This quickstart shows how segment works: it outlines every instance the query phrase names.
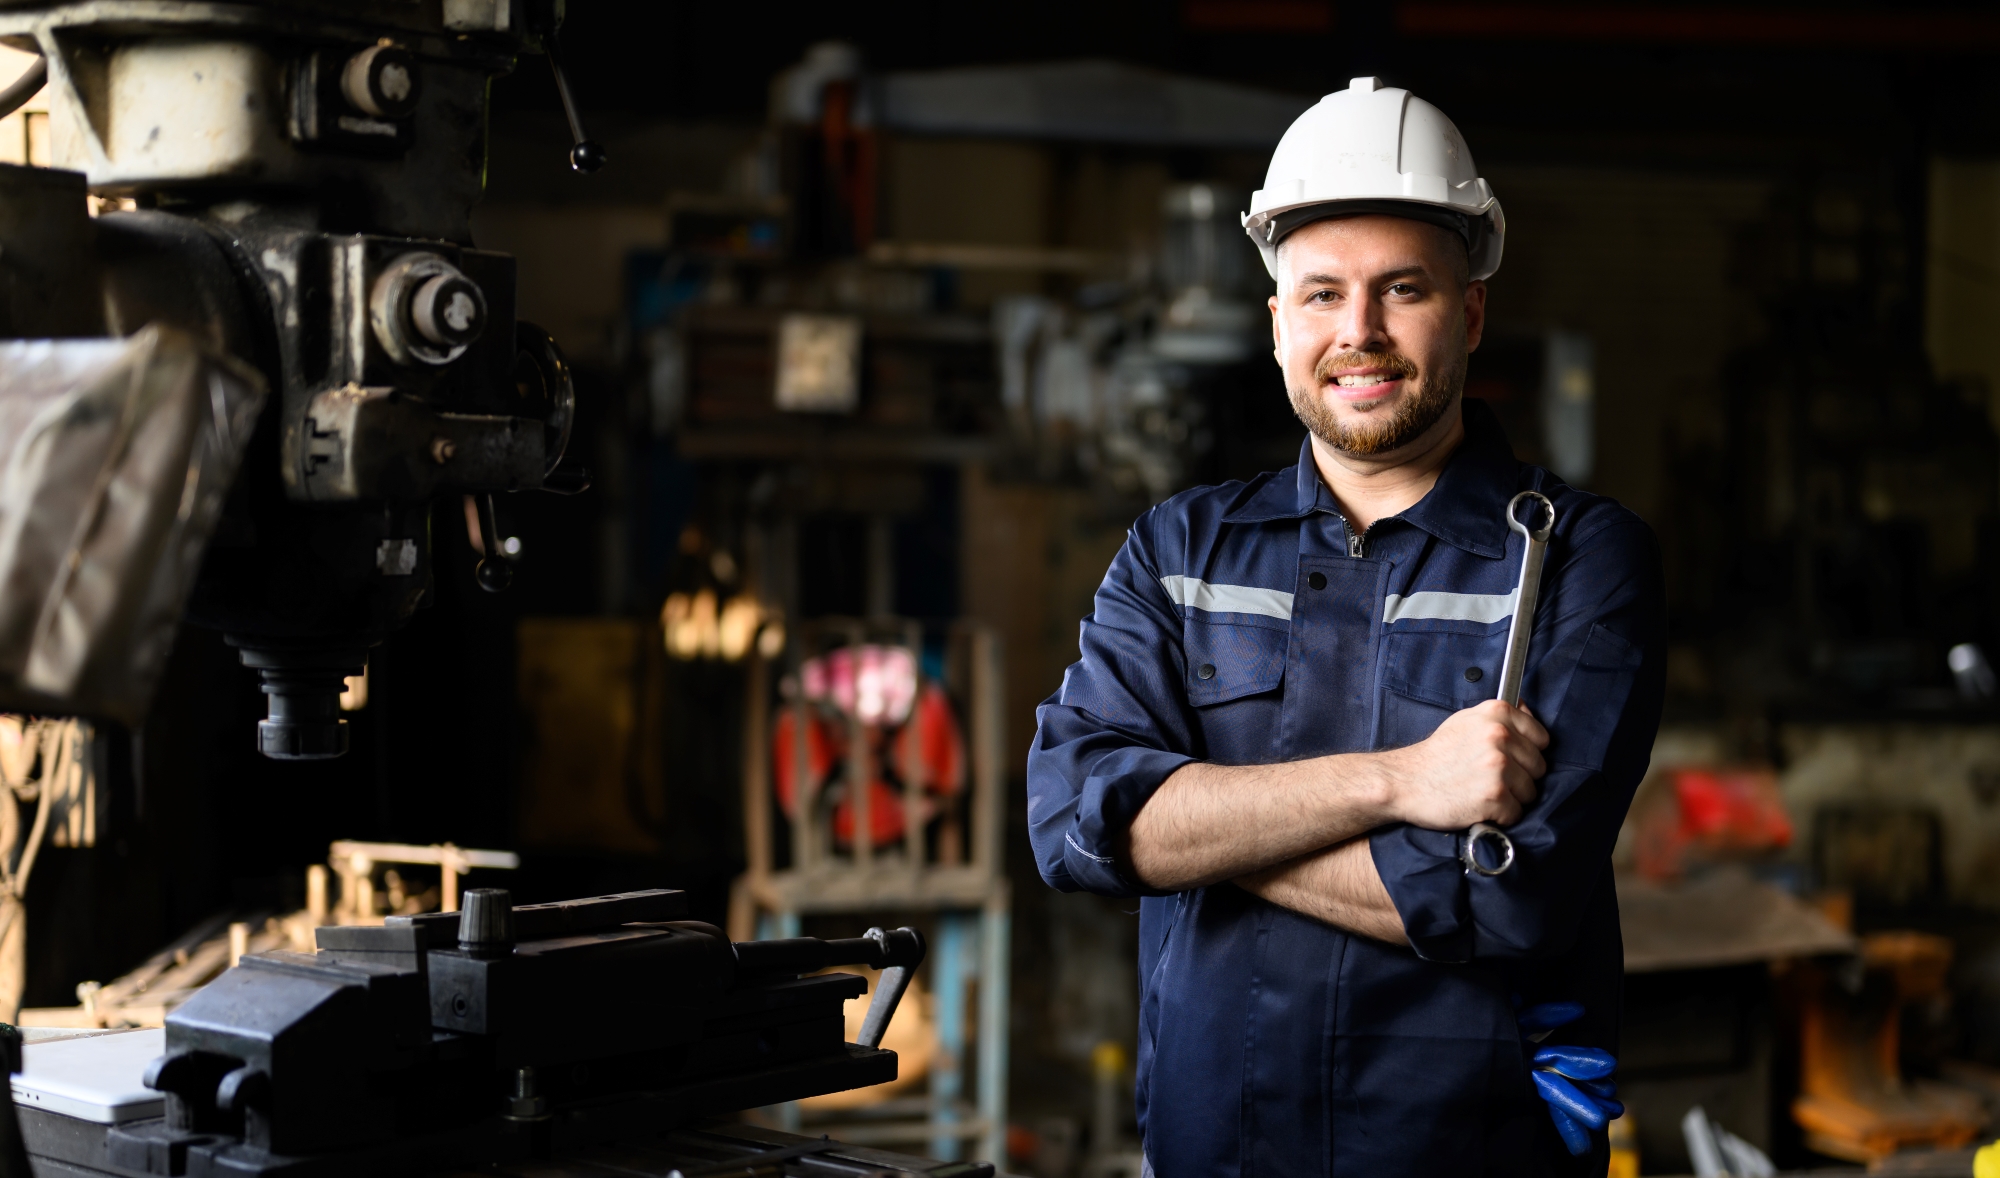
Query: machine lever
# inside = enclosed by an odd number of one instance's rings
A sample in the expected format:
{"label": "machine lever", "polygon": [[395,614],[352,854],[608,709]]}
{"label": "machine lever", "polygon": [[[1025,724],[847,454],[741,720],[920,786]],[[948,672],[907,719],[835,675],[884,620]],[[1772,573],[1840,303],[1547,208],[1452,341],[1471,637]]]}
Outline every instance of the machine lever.
{"label": "machine lever", "polygon": [[914,973],[926,956],[927,946],[921,933],[912,928],[888,929],[870,928],[862,937],[830,940],[803,937],[765,941],[737,942],[734,947],[740,973],[747,975],[787,974],[796,976],[840,965],[863,965],[882,970],[856,1042],[865,1047],[878,1048]]}
{"label": "machine lever", "polygon": [[928,949],[920,932],[908,927],[893,930],[871,929],[862,937],[826,940],[808,937],[739,942],[734,945],[739,971],[746,975],[786,974],[798,976],[841,965],[861,965],[884,970],[900,967],[913,969],[922,963]]}
{"label": "machine lever", "polygon": [[513,574],[512,561],[505,551],[497,523],[493,495],[489,493],[477,496],[478,512],[483,555],[475,567],[475,577],[481,588],[490,593],[501,593],[510,586]]}
{"label": "machine lever", "polygon": [[903,962],[883,968],[856,1042],[863,1047],[879,1048],[897,1008],[909,985],[917,965],[921,963],[924,947],[921,936],[911,929],[897,930],[916,939],[914,959],[907,949],[899,953],[891,946],[888,935],[882,928],[871,928],[864,937],[881,945],[881,960]]}
{"label": "machine lever", "polygon": [[882,971],[856,1041],[859,1045],[870,1048],[880,1047],[895,1012],[911,981],[913,967],[897,966]]}
{"label": "machine lever", "polygon": [[571,133],[574,144],[569,154],[572,169],[579,174],[595,173],[608,162],[608,155],[603,147],[588,138],[582,126],[579,114],[563,69],[560,63],[555,37],[551,35],[544,42],[545,51],[551,66],[559,96]]}

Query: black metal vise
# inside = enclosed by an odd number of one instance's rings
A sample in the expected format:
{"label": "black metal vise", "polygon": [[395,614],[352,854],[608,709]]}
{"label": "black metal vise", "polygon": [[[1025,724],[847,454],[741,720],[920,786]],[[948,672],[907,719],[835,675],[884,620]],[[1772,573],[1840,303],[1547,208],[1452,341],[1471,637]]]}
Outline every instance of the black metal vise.
{"label": "black metal vise", "polygon": [[[292,1172],[305,1158],[378,1169],[498,1161],[680,1123],[690,1118],[893,1080],[897,1061],[879,1040],[926,948],[915,929],[875,930],[862,938],[733,943],[714,926],[686,920],[684,892],[655,890],[515,908],[504,889],[475,889],[462,912],[393,919],[383,927],[320,928],[318,954],[250,954],[167,1018],[167,1053],[148,1069],[146,1084],[166,1093],[166,1119],[111,1131],[108,1160],[123,1169],[152,1174]],[[866,965],[884,971],[858,1044],[845,1041],[844,1003],[867,988],[854,974],[799,975],[837,965]]]}

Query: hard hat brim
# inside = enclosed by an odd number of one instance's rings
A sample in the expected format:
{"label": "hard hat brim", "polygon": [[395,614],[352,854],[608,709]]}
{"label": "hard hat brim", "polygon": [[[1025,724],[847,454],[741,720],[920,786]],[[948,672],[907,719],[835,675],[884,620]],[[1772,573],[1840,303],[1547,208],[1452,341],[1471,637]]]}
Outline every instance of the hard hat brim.
{"label": "hard hat brim", "polygon": [[1471,281],[1489,278],[1499,267],[1504,247],[1505,217],[1497,198],[1489,197],[1480,210],[1470,210],[1446,203],[1375,197],[1309,202],[1247,214],[1242,219],[1243,226],[1258,248],[1270,277],[1277,279],[1277,249],[1285,237],[1308,224],[1333,217],[1375,214],[1401,216],[1457,230],[1465,236],[1468,252],[1468,276]]}

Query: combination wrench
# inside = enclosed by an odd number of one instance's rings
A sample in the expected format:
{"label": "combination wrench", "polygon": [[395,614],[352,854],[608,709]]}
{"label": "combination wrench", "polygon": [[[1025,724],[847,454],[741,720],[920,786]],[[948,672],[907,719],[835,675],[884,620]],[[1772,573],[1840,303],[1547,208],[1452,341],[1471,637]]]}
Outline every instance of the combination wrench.
{"label": "combination wrench", "polygon": [[[1505,508],[1508,528],[1526,539],[1513,616],[1504,655],[1497,698],[1518,708],[1547,545],[1556,519],[1552,502],[1539,492],[1525,491],[1513,497]],[[1516,860],[1515,847],[1509,835],[1497,825],[1481,821],[1469,827],[1459,841],[1459,855],[1467,873],[1496,877],[1510,870]],[[1545,520],[1539,528],[1531,529],[1521,522],[1517,513],[1524,500],[1536,501]],[[1499,863],[1490,867],[1479,857],[1478,850],[1482,844],[1491,845]]]}

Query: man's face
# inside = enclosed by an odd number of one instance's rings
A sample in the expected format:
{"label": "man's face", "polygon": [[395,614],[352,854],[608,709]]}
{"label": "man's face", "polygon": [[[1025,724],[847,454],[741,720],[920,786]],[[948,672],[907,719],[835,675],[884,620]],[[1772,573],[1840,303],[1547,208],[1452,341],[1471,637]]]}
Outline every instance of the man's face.
{"label": "man's face", "polygon": [[1271,299],[1275,350],[1295,412],[1316,438],[1340,453],[1356,457],[1388,457],[1424,436],[1459,402],[1469,352],[1478,345],[1483,326],[1485,283],[1464,281],[1464,244],[1447,230],[1425,222],[1384,215],[1366,215],[1314,222],[1288,235],[1279,249],[1278,293]]}

